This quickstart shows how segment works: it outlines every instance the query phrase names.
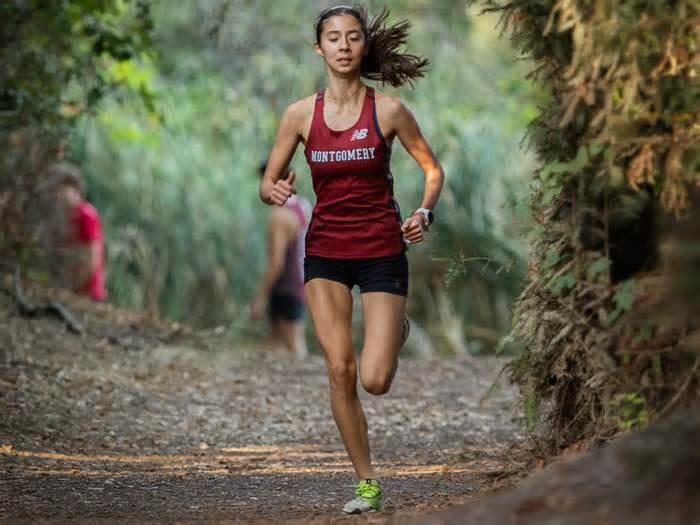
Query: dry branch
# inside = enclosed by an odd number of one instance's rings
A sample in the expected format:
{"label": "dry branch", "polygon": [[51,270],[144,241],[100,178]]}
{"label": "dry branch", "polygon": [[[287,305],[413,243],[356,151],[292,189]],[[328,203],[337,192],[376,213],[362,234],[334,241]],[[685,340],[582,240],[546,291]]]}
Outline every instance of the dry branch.
{"label": "dry branch", "polygon": [[67,308],[60,303],[52,301],[42,305],[32,305],[26,298],[21,285],[20,269],[16,267],[14,282],[14,298],[19,310],[20,315],[27,317],[35,317],[43,315],[49,315],[57,317],[65,323],[69,330],[77,334],[84,334],[84,327]]}

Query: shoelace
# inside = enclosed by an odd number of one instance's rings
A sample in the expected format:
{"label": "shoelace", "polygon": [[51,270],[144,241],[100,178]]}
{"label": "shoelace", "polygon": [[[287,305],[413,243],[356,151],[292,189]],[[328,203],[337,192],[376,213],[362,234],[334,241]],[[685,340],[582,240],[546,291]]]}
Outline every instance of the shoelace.
{"label": "shoelace", "polygon": [[375,485],[367,483],[363,481],[358,484],[355,489],[355,495],[359,497],[370,498],[374,498],[378,496],[381,491],[379,487]]}

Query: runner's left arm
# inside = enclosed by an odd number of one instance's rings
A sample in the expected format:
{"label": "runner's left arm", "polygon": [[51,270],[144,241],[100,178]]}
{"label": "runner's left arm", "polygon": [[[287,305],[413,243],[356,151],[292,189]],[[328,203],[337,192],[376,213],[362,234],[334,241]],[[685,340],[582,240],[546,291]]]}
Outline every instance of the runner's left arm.
{"label": "runner's left arm", "polygon": [[[386,112],[390,129],[397,136],[406,150],[414,159],[421,169],[424,175],[424,186],[423,195],[420,207],[433,210],[437,203],[444,181],[444,172],[438,160],[424,137],[412,112],[398,99],[389,98],[388,103],[389,111]],[[423,231],[428,225],[422,215],[416,214],[407,218],[402,227],[406,239],[412,243],[420,242],[423,238]]]}

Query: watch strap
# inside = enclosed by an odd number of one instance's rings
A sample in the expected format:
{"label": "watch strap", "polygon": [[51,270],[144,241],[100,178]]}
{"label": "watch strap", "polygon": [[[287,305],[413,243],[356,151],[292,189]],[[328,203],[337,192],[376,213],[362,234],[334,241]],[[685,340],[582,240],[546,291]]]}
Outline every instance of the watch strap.
{"label": "watch strap", "polygon": [[421,207],[415,210],[414,214],[418,213],[422,215],[427,221],[429,225],[431,225],[433,221],[433,216],[434,218],[432,211],[426,208]]}

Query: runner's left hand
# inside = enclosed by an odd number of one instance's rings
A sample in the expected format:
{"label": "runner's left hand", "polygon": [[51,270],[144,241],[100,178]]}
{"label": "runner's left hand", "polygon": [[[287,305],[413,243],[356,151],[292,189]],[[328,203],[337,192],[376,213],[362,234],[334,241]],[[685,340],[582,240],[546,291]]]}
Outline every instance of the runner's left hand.
{"label": "runner's left hand", "polygon": [[417,213],[407,218],[404,222],[401,228],[405,240],[410,244],[415,244],[424,240],[424,232],[426,228],[425,219]]}

